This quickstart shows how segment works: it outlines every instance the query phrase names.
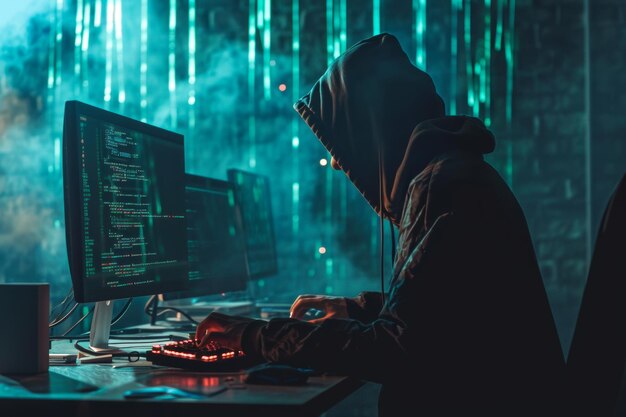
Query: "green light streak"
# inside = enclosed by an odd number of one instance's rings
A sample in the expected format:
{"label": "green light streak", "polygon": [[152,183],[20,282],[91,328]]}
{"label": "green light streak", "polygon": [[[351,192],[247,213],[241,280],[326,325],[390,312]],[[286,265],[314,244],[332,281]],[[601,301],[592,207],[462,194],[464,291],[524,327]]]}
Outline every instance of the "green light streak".
{"label": "green light streak", "polygon": [[340,35],[339,35],[341,51],[343,53],[347,48],[347,0],[340,0]]}
{"label": "green light streak", "polygon": [[148,0],[141,0],[141,22],[140,26],[141,30],[140,39],[140,117],[143,122],[147,122],[147,79],[148,61],[147,63],[148,55]]}
{"label": "green light streak", "polygon": [[457,88],[458,66],[458,14],[462,5],[459,0],[451,0],[451,59],[450,64],[451,68],[450,87],[450,114],[454,116],[457,112]]}
{"label": "green light streak", "polygon": [[81,65],[82,61],[81,56],[82,49],[81,47],[83,35],[83,13],[84,15],[83,0],[77,0],[76,19],[75,27],[74,58],[74,73],[76,82],[74,84],[76,94],[80,91],[81,83],[77,81],[79,81],[81,77]]}
{"label": "green light streak", "polygon": [[485,29],[484,52],[484,73],[483,77],[484,83],[482,87],[483,92],[480,94],[484,94],[485,112],[484,121],[486,126],[490,128],[491,122],[491,90],[490,86],[491,80],[491,45],[492,41],[491,26],[491,22],[492,4],[491,0],[485,0]]}
{"label": "green light streak", "polygon": [[318,249],[322,246],[321,241],[316,239],[314,248],[315,258],[317,260],[321,259],[321,255]]}
{"label": "green light streak", "polygon": [[334,0],[326,0],[326,31],[327,53],[327,61],[329,66],[332,63],[334,55],[334,45],[333,36],[334,38],[333,29],[334,21],[333,17],[334,7]]}
{"label": "green light streak", "polygon": [[81,52],[82,66],[81,70],[82,74],[82,88],[87,89],[89,85],[88,70],[88,53],[90,38],[91,12],[91,4],[89,0],[87,1],[84,7],[84,13],[83,26],[81,46]]}
{"label": "green light streak", "polygon": [[263,61],[264,59],[263,73],[264,99],[269,100],[271,97],[271,66],[270,68],[271,55],[271,0],[262,0],[264,3],[264,14],[263,37]]}
{"label": "green light streak", "polygon": [[169,51],[168,62],[169,66],[168,77],[168,89],[170,93],[170,105],[171,123],[172,127],[177,127],[176,84],[176,36],[177,14],[177,0],[170,0],[169,23]]}
{"label": "green light streak", "polygon": [[62,51],[63,29],[63,0],[57,0],[56,16],[56,56],[55,85],[58,86],[62,83]]}
{"label": "green light streak", "polygon": [[60,138],[55,138],[54,143],[54,158],[55,172],[59,172],[61,168],[61,142]]}
{"label": "green light streak", "polygon": [[[292,0],[292,86],[291,90],[292,94],[292,102],[296,102],[299,98],[300,72],[300,25],[299,12],[300,14],[299,0]],[[292,115],[292,147],[294,152],[293,163],[293,171],[297,180],[299,177],[299,165],[300,165],[298,149],[299,145],[298,132],[299,134],[299,119],[294,115]],[[299,183],[294,182],[292,186],[292,231],[295,236],[299,231]]]}
{"label": "green light streak", "polygon": [[115,0],[108,0],[106,3],[106,55],[105,72],[105,83],[104,96],[105,108],[109,109],[109,103],[111,99],[112,89],[113,52],[113,35]]}
{"label": "green light streak", "polygon": [[340,0],[339,0],[333,4],[333,58],[335,59],[339,57],[341,53],[341,49],[340,32],[341,23],[340,18],[341,20],[340,11]]}
{"label": "green light streak", "polygon": [[248,133],[250,145],[249,148],[249,166],[253,168],[256,164],[256,149],[255,144],[256,140],[255,97],[255,84],[256,62],[256,22],[255,18],[256,14],[255,4],[255,0],[249,0],[249,12],[248,45],[248,105],[249,109],[248,126]]}
{"label": "green light streak", "polygon": [[99,27],[101,26],[102,6],[102,0],[96,0],[95,4],[94,17],[94,27],[98,28]]}
{"label": "green light streak", "polygon": [[115,34],[117,57],[118,92],[118,101],[120,104],[120,109],[123,111],[126,98],[125,86],[124,67],[123,37],[122,26],[122,0],[115,0]]}
{"label": "green light streak", "polygon": [[[329,257],[330,258],[327,258],[325,263],[326,265],[326,271],[325,271],[327,276],[332,277],[333,275],[333,259]],[[333,289],[329,284],[326,288],[326,292],[328,293],[332,293]]]}
{"label": "green light streak", "polygon": [[514,60],[513,56],[515,27],[515,0],[509,0],[509,12],[508,21],[509,25],[506,38],[505,55],[507,67],[506,108],[506,123],[510,126],[512,121],[513,91],[513,80]]}
{"label": "green light streak", "polygon": [[504,10],[504,4],[506,0],[497,0],[497,21],[496,25],[495,44],[495,50],[500,51],[502,47],[503,28]]}
{"label": "green light streak", "polygon": [[375,35],[379,34],[381,30],[381,18],[380,14],[381,4],[381,0],[372,0],[373,13],[372,16],[372,34]]}
{"label": "green light streak", "polygon": [[413,0],[414,28],[414,33],[416,45],[416,54],[415,58],[416,66],[422,70],[426,70],[426,51],[425,44],[426,22],[426,0]]}
{"label": "green light streak", "polygon": [[189,0],[189,32],[188,49],[189,53],[188,72],[188,82],[189,86],[188,103],[190,107],[189,112],[189,127],[192,131],[195,127],[195,105],[196,99],[195,94],[196,72],[196,60],[195,56],[196,52],[196,0]]}
{"label": "green light streak", "polygon": [[[47,80],[48,94],[48,102],[51,103],[54,97],[53,94],[54,84],[55,76],[54,78],[55,64],[55,50],[56,34],[54,30],[50,30],[49,44],[48,67],[48,76]],[[49,15],[49,22],[51,28],[55,26],[56,13],[51,12]],[[53,7],[53,3],[51,3],[51,10]]]}
{"label": "green light streak", "polygon": [[297,233],[299,229],[299,202],[300,198],[299,187],[299,183],[295,181],[292,185],[292,225],[292,232]]}
{"label": "green light streak", "polygon": [[471,42],[471,0],[465,0],[464,9],[464,37],[466,69],[467,99],[467,105],[473,110],[476,99],[474,95],[473,78],[473,64]]}

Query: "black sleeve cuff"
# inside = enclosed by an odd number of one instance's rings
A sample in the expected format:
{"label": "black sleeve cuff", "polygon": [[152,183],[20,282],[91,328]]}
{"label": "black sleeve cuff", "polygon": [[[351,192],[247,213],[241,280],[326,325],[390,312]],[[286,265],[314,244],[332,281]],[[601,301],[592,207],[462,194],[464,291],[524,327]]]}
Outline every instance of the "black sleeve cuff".
{"label": "black sleeve cuff", "polygon": [[261,330],[268,322],[261,320],[254,320],[247,325],[242,334],[241,345],[243,352],[250,358],[255,361],[263,361],[264,359],[262,350],[261,335]]}

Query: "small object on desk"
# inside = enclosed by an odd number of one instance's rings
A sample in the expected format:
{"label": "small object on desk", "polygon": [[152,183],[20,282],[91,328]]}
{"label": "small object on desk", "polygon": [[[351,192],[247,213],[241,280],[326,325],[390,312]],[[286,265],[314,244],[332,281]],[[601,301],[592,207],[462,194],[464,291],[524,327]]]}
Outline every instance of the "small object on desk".
{"label": "small object on desk", "polygon": [[155,386],[151,387],[146,387],[124,391],[124,398],[129,399],[146,399],[157,398],[163,396],[172,396],[178,398],[200,399],[204,399],[208,396],[216,394],[225,391],[228,387],[222,386],[216,387],[209,392],[204,391],[200,394],[173,387],[165,386]]}
{"label": "small object on desk", "polygon": [[77,359],[77,355],[75,354],[56,354],[50,353],[49,356],[49,365],[54,365],[75,364]]}
{"label": "small object on desk", "polygon": [[79,355],[81,364],[102,363],[112,363],[113,354],[104,354],[102,355],[97,355],[91,356],[87,355],[83,356],[84,355]]}
{"label": "small object on desk", "polygon": [[265,363],[252,368],[247,371],[248,375],[246,379],[246,383],[253,384],[276,385],[302,385],[306,383],[309,377],[315,373],[312,369],[298,368],[286,365],[273,363]]}

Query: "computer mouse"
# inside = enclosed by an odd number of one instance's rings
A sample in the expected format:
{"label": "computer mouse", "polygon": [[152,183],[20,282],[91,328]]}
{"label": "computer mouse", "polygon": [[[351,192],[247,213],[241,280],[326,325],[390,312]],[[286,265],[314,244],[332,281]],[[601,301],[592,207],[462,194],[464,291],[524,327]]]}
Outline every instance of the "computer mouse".
{"label": "computer mouse", "polygon": [[272,363],[264,363],[248,370],[247,372],[246,383],[253,384],[278,385],[301,385],[306,383],[309,376],[313,375],[314,371],[312,369],[292,367],[288,365]]}

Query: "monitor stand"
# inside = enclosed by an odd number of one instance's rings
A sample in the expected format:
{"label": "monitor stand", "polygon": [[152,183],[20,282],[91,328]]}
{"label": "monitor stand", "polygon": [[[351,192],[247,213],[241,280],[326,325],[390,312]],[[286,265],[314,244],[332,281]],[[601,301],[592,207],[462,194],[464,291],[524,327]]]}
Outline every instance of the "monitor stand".
{"label": "monitor stand", "polygon": [[122,352],[122,350],[113,346],[109,345],[109,339],[111,327],[111,322],[114,302],[111,300],[104,301],[96,302],[92,319],[90,333],[90,348],[99,354],[105,354],[109,353],[113,354]]}

